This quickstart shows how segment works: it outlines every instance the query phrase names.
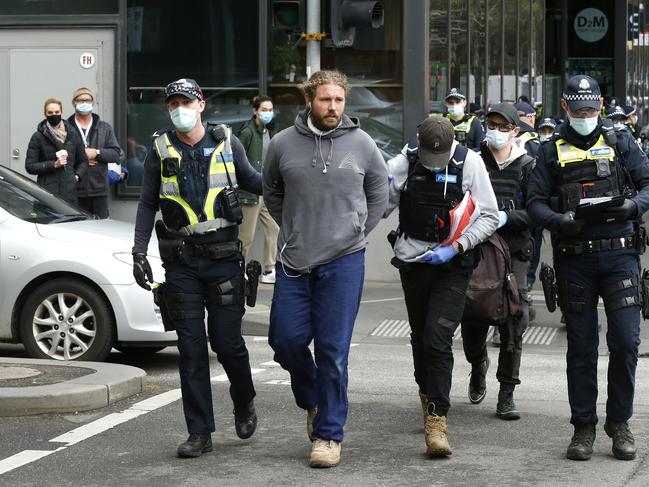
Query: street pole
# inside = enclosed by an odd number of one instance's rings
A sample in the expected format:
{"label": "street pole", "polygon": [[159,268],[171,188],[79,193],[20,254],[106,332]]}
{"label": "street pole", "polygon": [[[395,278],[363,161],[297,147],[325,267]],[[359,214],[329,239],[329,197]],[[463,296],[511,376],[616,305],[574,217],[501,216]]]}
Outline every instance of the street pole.
{"label": "street pole", "polygon": [[[306,53],[306,74],[307,80],[314,73],[320,70],[320,40],[307,40]],[[320,32],[320,28],[321,4],[320,0],[307,0],[306,25],[307,34],[316,34]]]}

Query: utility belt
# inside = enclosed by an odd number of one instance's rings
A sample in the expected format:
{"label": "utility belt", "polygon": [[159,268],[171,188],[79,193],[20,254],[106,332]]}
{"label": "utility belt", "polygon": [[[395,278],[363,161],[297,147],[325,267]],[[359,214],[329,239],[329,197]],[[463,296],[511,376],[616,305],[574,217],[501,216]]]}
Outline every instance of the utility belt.
{"label": "utility belt", "polygon": [[555,255],[561,256],[564,255],[578,255],[586,253],[594,253],[604,251],[618,250],[627,249],[636,250],[639,254],[643,254],[646,248],[647,238],[645,227],[638,226],[633,234],[627,236],[612,238],[594,240],[576,241],[569,241],[561,242],[555,245]]}
{"label": "utility belt", "polygon": [[217,260],[229,257],[237,253],[240,253],[242,249],[240,241],[213,243],[196,243],[186,242],[184,238],[180,238],[173,235],[160,219],[155,224],[156,235],[158,239],[159,249],[161,259],[164,263],[177,262],[189,264],[194,257],[204,257]]}

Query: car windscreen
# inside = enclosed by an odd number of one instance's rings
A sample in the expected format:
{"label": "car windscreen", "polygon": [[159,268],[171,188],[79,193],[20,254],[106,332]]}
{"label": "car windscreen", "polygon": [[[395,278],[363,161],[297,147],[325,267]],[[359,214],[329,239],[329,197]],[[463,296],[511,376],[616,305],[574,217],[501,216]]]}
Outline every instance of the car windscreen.
{"label": "car windscreen", "polygon": [[48,192],[29,179],[17,173],[0,166],[0,207],[16,217],[28,222],[42,224],[57,223],[70,221],[85,220],[91,218],[87,213]]}

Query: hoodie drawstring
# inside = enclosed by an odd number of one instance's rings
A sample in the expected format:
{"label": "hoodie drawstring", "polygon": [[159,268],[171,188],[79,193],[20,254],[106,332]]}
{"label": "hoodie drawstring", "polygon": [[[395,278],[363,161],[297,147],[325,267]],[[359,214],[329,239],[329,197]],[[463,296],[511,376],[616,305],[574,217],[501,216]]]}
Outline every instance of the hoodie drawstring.
{"label": "hoodie drawstring", "polygon": [[317,156],[319,152],[319,154],[323,164],[323,168],[322,173],[325,174],[327,173],[327,166],[329,166],[332,160],[333,156],[333,149],[334,143],[333,138],[329,138],[330,144],[330,150],[326,159],[326,161],[324,157],[322,150],[322,137],[318,134],[314,134],[315,146],[314,156],[312,162],[312,167],[315,167],[317,162]]}

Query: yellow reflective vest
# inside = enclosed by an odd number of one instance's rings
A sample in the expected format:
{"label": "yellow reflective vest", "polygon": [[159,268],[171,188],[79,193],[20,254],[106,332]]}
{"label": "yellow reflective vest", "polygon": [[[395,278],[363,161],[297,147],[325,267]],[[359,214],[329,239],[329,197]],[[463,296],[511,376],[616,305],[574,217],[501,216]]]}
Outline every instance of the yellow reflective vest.
{"label": "yellow reflective vest", "polygon": [[208,191],[202,207],[202,212],[198,215],[181,195],[179,176],[183,162],[182,155],[171,142],[167,132],[155,138],[154,145],[161,164],[161,182],[159,191],[160,207],[164,223],[171,230],[181,235],[204,234],[237,224],[217,215],[217,196],[231,181],[232,186],[236,186],[236,176],[230,140],[232,130],[227,126],[226,131],[226,137],[213,151],[210,158],[208,177]]}

